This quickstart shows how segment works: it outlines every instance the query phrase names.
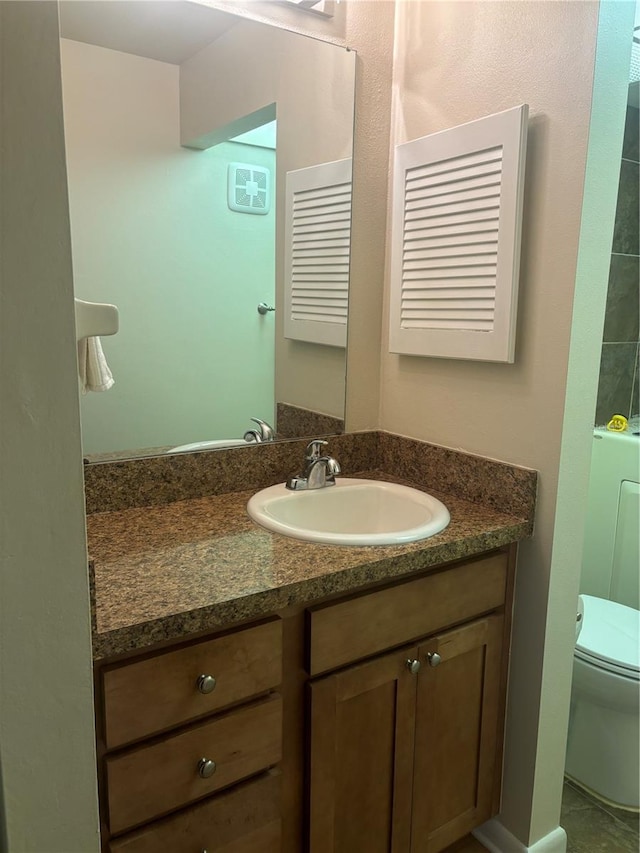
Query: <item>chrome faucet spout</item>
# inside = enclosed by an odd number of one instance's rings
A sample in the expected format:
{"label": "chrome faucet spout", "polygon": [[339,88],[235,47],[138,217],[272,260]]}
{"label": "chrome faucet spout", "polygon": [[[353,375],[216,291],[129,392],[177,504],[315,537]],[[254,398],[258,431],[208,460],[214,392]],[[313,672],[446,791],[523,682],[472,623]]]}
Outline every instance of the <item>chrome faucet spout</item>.
{"label": "chrome faucet spout", "polygon": [[329,455],[321,455],[321,448],[327,445],[326,441],[317,438],[309,443],[306,450],[304,470],[300,475],[291,476],[286,483],[286,488],[293,490],[313,490],[335,485],[335,476],[341,472],[339,462]]}
{"label": "chrome faucet spout", "polygon": [[257,418],[251,418],[252,421],[257,424],[257,428],[248,430],[243,436],[245,441],[254,443],[269,442],[274,441],[275,435],[273,428],[266,422]]}

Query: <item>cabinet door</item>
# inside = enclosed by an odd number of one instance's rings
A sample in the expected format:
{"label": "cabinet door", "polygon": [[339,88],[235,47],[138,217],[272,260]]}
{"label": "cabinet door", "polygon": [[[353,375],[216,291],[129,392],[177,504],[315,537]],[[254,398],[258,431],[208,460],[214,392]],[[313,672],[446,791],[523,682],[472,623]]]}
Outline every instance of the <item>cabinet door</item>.
{"label": "cabinet door", "polygon": [[503,617],[493,615],[439,635],[419,646],[419,658],[422,663],[418,683],[415,742],[415,756],[411,853],[437,853],[442,850],[491,817],[494,774],[501,770],[495,766],[501,685],[501,663]]}
{"label": "cabinet door", "polygon": [[407,661],[416,660],[417,648],[406,648],[311,683],[310,786],[310,853],[408,853],[410,847],[414,725],[417,677],[408,670]]}

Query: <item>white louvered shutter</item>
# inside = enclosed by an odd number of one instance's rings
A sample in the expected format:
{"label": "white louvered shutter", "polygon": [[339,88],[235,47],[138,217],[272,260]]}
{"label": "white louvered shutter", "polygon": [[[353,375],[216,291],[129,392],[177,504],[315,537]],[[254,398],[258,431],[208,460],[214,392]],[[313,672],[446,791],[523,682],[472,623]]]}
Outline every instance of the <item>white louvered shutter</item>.
{"label": "white louvered shutter", "polygon": [[345,347],[347,326],[351,216],[351,158],[287,172],[285,235],[286,256],[285,265],[285,301],[284,334],[286,338],[314,343]]}
{"label": "white louvered shutter", "polygon": [[528,105],[522,106],[398,146],[395,156],[391,261],[390,351],[403,354],[507,362],[514,361],[522,206]]}

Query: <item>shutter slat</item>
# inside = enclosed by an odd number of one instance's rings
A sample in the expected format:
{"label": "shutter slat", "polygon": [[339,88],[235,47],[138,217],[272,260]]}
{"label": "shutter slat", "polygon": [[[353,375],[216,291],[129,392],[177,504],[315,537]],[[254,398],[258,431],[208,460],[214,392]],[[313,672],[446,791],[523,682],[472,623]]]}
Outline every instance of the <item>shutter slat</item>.
{"label": "shutter slat", "polygon": [[323,238],[319,237],[299,235],[293,242],[292,249],[294,253],[300,251],[307,251],[314,252],[315,250],[330,249],[346,249],[347,253],[349,252],[349,237],[337,237],[328,235]]}
{"label": "shutter slat", "polygon": [[[484,320],[467,318],[466,320],[448,319],[431,319],[429,322],[429,328],[435,330],[476,331],[491,332],[493,326],[493,322]],[[420,329],[424,328],[424,321],[405,319],[403,322],[403,327],[409,329]]]}
{"label": "shutter slat", "polygon": [[347,202],[341,201],[330,202],[319,200],[312,205],[302,206],[304,205],[294,205],[294,223],[299,220],[317,216],[324,213],[334,213],[337,219],[344,219],[344,213],[350,213],[351,204],[349,199]]}
{"label": "shutter slat", "polygon": [[350,225],[350,221],[346,222],[339,221],[334,223],[316,223],[312,221],[303,224],[299,222],[296,226],[295,233],[292,233],[292,242],[296,242],[301,239],[305,238],[314,239],[316,234],[323,234],[328,240],[332,237],[342,238],[349,233]]}
{"label": "shutter slat", "polygon": [[478,174],[489,164],[502,162],[502,145],[442,159],[426,164],[415,166],[407,170],[407,181],[410,182],[427,177],[441,175],[451,175],[466,169],[470,170],[473,174]]}
{"label": "shutter slat", "polygon": [[407,289],[403,296],[403,302],[419,301],[425,299],[434,301],[438,299],[466,299],[473,300],[478,298],[495,300],[495,287],[490,285],[485,287],[480,284],[476,286],[452,287],[444,287],[435,289],[429,288],[423,288]]}
{"label": "shutter slat", "polygon": [[341,192],[331,195],[327,195],[306,199],[295,198],[293,208],[296,213],[303,211],[313,211],[319,207],[328,206],[350,205],[351,201],[349,192]]}
{"label": "shutter slat", "polygon": [[405,241],[404,248],[405,253],[416,250],[436,251],[442,249],[447,249],[453,247],[471,248],[475,246],[493,245],[497,246],[498,242],[498,234],[497,230],[490,230],[490,231],[468,234],[454,234],[447,236],[442,236],[438,237],[409,239]]}
{"label": "shutter slat", "polygon": [[341,260],[345,258],[348,265],[349,259],[349,247],[324,247],[313,249],[304,249],[294,248],[293,253],[293,260],[302,262],[306,259],[318,259],[333,258]]}
{"label": "shutter slat", "polygon": [[350,221],[350,209],[343,211],[322,210],[312,214],[295,215],[294,220],[294,233],[296,233],[299,227],[317,224],[332,224],[346,226]]}
{"label": "shutter slat", "polygon": [[441,190],[453,191],[459,182],[475,179],[479,182],[489,179],[501,178],[502,170],[502,165],[500,161],[495,161],[476,166],[457,168],[449,170],[445,169],[437,173],[415,179],[409,184],[410,176],[407,177],[407,190],[422,187],[426,190]]}
{"label": "shutter slat", "polygon": [[500,185],[501,168],[489,174],[466,178],[453,182],[446,182],[439,186],[429,185],[427,189],[422,181],[411,181],[407,178],[407,199],[412,199],[420,195],[424,195],[426,188],[433,198],[437,198],[445,195],[456,195],[465,192],[473,192],[491,188]]}
{"label": "shutter slat", "polygon": [[[332,316],[326,318],[317,316],[313,314],[299,312],[292,316],[292,319],[299,321],[332,323],[342,328],[343,334],[346,341],[346,334],[347,316],[337,317]],[[326,341],[314,341],[317,342],[323,343]]]}
{"label": "shutter slat", "polygon": [[488,216],[477,214],[466,223],[459,223],[456,227],[452,227],[450,222],[440,226],[433,224],[429,227],[425,227],[419,223],[411,223],[405,226],[405,238],[403,242],[409,243],[413,240],[428,239],[454,238],[467,236],[478,235],[493,231],[498,231],[499,217],[493,214]]}
{"label": "shutter slat", "polygon": [[300,277],[310,278],[314,276],[326,277],[336,274],[348,273],[348,264],[344,265],[339,264],[313,265],[299,265],[294,263],[293,268],[293,276],[294,280]]}
{"label": "shutter slat", "polygon": [[420,259],[428,259],[449,258],[458,257],[463,258],[476,257],[481,258],[487,255],[497,255],[497,241],[492,241],[486,243],[445,246],[441,246],[434,248],[423,246],[416,246],[412,244],[404,250],[404,262]]}
{"label": "shutter slat", "polygon": [[405,220],[407,224],[419,222],[432,226],[436,224],[450,225],[456,221],[467,222],[469,216],[481,211],[495,211],[499,218],[499,197],[482,199],[450,205],[440,208],[408,210],[405,214]]}
{"label": "shutter slat", "polygon": [[317,199],[326,199],[338,195],[345,194],[350,198],[351,190],[351,186],[349,181],[344,183],[328,184],[328,185],[311,189],[296,189],[294,194],[293,203],[295,204],[299,201],[303,201]]}
{"label": "shutter slat", "polygon": [[[493,191],[487,190],[479,193],[444,194],[437,197],[426,195],[417,196],[411,200],[407,200],[406,207],[407,214],[417,211],[434,211],[434,214],[443,215],[463,209],[481,209],[499,205],[500,187]],[[473,201],[474,207],[469,207]]]}
{"label": "shutter slat", "polygon": [[445,299],[439,299],[403,300],[403,311],[407,316],[420,314],[422,316],[437,316],[443,312],[454,317],[454,309],[463,313],[469,312],[486,311],[493,312],[495,305],[495,296],[488,297],[465,297]]}
{"label": "shutter slat", "polygon": [[408,282],[413,281],[427,281],[430,279],[442,279],[472,277],[482,277],[495,279],[496,269],[496,265],[482,267],[478,266],[474,267],[465,267],[439,268],[432,270],[411,270],[403,273],[403,280]]}
{"label": "shutter slat", "polygon": [[435,257],[430,257],[426,254],[414,253],[413,257],[405,256],[403,263],[403,271],[408,272],[418,270],[446,269],[464,267],[496,266],[498,254],[494,251],[485,253],[463,254],[457,252],[446,255],[440,254]]}

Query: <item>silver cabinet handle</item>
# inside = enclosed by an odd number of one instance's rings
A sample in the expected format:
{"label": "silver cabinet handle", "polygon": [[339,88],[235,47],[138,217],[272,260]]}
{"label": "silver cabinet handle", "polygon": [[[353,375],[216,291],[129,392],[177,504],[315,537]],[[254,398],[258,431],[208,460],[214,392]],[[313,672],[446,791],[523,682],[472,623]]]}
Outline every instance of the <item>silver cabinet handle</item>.
{"label": "silver cabinet handle", "polygon": [[434,667],[438,666],[441,662],[441,656],[437,653],[433,652],[429,652],[426,656],[428,662],[430,666]]}
{"label": "silver cabinet handle", "polygon": [[202,674],[197,678],[196,685],[198,691],[203,694],[209,694],[215,689],[216,685],[216,678],[210,675]]}
{"label": "silver cabinet handle", "polygon": [[216,769],[216,765],[215,761],[202,757],[199,761],[197,766],[198,770],[198,774],[201,778],[206,779],[211,777],[215,773]]}
{"label": "silver cabinet handle", "polygon": [[406,667],[411,674],[417,674],[421,668],[421,664],[419,660],[415,659],[408,659],[405,663]]}

